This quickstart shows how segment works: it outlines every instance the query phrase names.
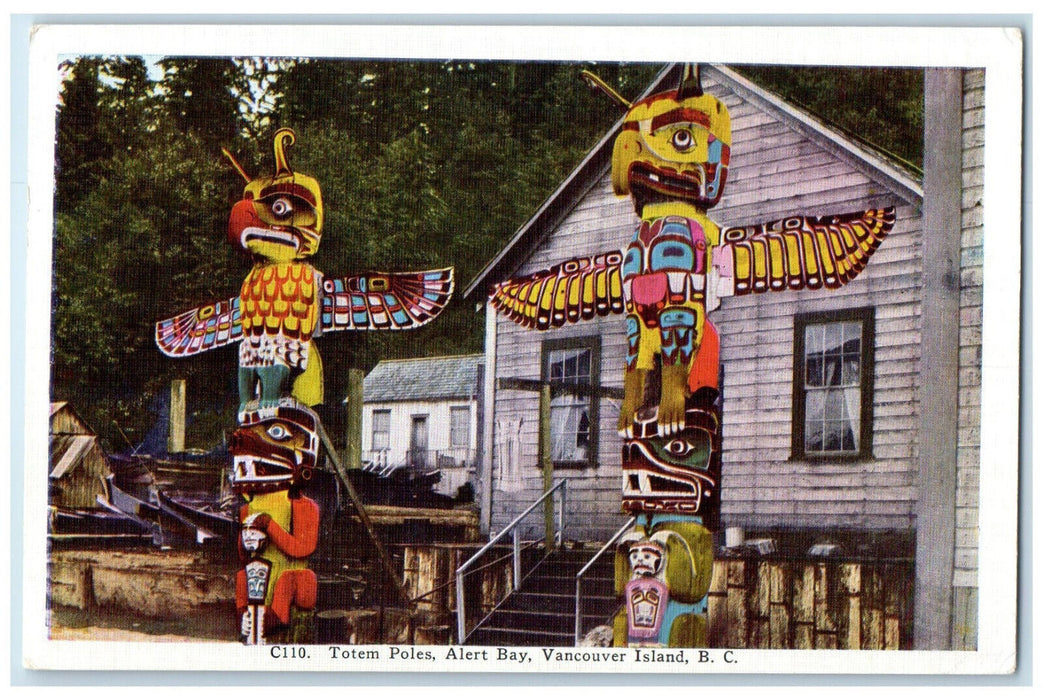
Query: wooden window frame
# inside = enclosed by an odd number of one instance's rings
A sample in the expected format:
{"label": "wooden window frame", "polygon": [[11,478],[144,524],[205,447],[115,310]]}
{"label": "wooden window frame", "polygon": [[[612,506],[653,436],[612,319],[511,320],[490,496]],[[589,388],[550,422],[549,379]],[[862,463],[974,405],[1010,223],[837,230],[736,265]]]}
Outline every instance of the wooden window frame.
{"label": "wooden window frame", "polygon": [[[563,350],[586,349],[590,351],[590,385],[597,387],[600,383],[601,338],[596,335],[564,338],[552,338],[543,340],[541,346],[541,381],[549,382],[549,357],[551,352]],[[552,463],[555,469],[579,469],[596,467],[598,463],[599,421],[599,399],[591,392],[587,399],[589,407],[588,414],[590,426],[587,458],[583,460],[556,460]],[[556,395],[552,387],[552,397]]]}
{"label": "wooden window frame", "polygon": [[[391,432],[391,409],[373,409],[371,413],[370,447],[370,451],[374,452],[379,451],[389,451],[391,448],[390,440]],[[379,431],[383,434],[386,434],[386,445],[382,447],[376,447],[377,423],[377,415],[387,415],[387,431]]]}
{"label": "wooden window frame", "polygon": [[[792,429],[791,460],[809,462],[854,462],[872,459],[873,413],[873,398],[875,378],[875,311],[873,307],[858,308],[796,314],[794,321],[792,400]],[[860,388],[859,451],[811,453],[805,452],[805,436],[806,398],[804,382],[805,378],[805,339],[807,326],[846,322],[861,323]]]}
{"label": "wooden window frame", "polygon": [[[467,404],[458,404],[449,406],[449,449],[453,449],[470,448],[470,440],[472,415],[471,406]],[[466,424],[464,427],[463,439],[463,444],[455,444],[453,440],[454,435],[453,424],[453,417],[454,413],[459,414],[459,412],[466,412]]]}

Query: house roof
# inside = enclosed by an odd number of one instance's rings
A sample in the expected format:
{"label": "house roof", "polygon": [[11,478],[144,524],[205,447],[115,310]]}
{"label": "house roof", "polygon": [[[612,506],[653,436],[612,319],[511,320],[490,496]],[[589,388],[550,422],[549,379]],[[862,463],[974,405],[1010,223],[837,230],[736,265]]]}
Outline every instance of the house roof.
{"label": "house roof", "polygon": [[57,436],[52,439],[50,449],[50,461],[51,469],[48,476],[53,479],[59,479],[74,469],[84,458],[87,452],[96,445],[96,437],[87,435],[77,435],[73,436]]}
{"label": "house roof", "polygon": [[475,396],[480,389],[478,382],[478,366],[483,360],[483,354],[389,360],[380,361],[364,379],[363,401],[369,403],[404,401],[421,401],[441,399],[469,399]]}
{"label": "house roof", "polygon": [[[923,189],[919,178],[883,153],[826,124],[820,119],[719,64],[701,66],[702,74],[721,84],[750,103],[800,132],[811,141],[850,163],[870,178],[881,183],[910,202],[922,202]],[[466,287],[463,297],[468,298],[480,290],[483,296],[487,287],[511,276],[525,261],[530,253],[565,217],[608,170],[616,134],[622,122],[622,116],[582,161],[501,250]],[[639,99],[675,86],[680,64],[671,64],[663,69]]]}

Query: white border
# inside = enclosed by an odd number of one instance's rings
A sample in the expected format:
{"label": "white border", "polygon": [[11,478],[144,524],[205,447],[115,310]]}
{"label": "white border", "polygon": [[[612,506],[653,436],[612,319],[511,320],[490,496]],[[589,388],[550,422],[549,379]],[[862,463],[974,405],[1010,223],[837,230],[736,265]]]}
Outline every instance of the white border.
{"label": "white border", "polygon": [[[28,668],[113,670],[420,671],[427,665],[413,660],[390,660],[387,646],[380,662],[330,661],[326,647],[308,647],[310,658],[274,660],[269,649],[250,649],[237,644],[146,644],[50,641],[46,639],[44,586],[46,526],[42,506],[48,497],[45,470],[31,466],[46,463],[48,411],[49,343],[49,275],[38,273],[51,269],[54,115],[58,57],[79,54],[333,56],[365,57],[665,61],[689,60],[728,63],[784,62],[810,64],[979,67],[986,68],[985,275],[982,411],[982,464],[979,557],[979,650],[975,652],[734,651],[735,664],[722,663],[722,650],[711,651],[719,662],[678,667],[667,664],[544,664],[539,649],[523,649],[536,659],[527,665],[492,662],[433,663],[431,671],[483,672],[512,671],[595,673],[619,672],[670,673],[1006,673],[1014,670],[1016,622],[1018,415],[1018,348],[1021,205],[1021,37],[1017,31],[991,28],[829,27],[284,26],[137,25],[107,26],[50,25],[35,28],[30,50],[29,232],[27,258],[26,360],[25,445],[26,482],[23,652]],[[447,648],[429,647],[439,659]]]}

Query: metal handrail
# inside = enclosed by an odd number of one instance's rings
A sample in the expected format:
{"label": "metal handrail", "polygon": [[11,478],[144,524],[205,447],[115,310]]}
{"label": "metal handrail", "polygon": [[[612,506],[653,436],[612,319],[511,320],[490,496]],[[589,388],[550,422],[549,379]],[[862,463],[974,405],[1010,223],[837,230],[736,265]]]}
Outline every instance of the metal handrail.
{"label": "metal handrail", "polygon": [[637,521],[637,516],[632,516],[589,561],[575,574],[575,618],[574,633],[575,645],[579,646],[582,636],[582,578],[598,559],[616,543]]}
{"label": "metal handrail", "polygon": [[565,506],[567,490],[567,479],[561,479],[513,520],[492,539],[481,548],[456,570],[457,623],[458,643],[462,644],[466,637],[466,620],[463,578],[469,567],[479,559],[510,532],[512,536],[512,590],[517,590],[521,582],[521,542],[518,527],[521,521],[560,489],[562,492],[559,504],[559,526],[555,538],[556,544],[560,546],[564,542],[565,524]]}

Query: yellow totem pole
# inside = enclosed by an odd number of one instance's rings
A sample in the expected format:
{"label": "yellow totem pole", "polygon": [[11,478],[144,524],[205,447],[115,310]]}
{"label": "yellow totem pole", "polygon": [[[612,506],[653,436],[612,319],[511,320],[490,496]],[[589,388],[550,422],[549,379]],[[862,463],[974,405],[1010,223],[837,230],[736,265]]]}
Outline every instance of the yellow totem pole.
{"label": "yellow totem pole", "polygon": [[199,307],[156,324],[156,342],[162,352],[170,357],[184,357],[238,342],[239,423],[228,447],[233,459],[230,482],[244,500],[239,512],[241,565],[236,578],[236,602],[240,617],[240,638],[247,644],[265,644],[272,632],[290,626],[292,613],[310,611],[316,604],[317,580],[307,561],[317,547],[321,512],[317,503],[303,493],[319,460],[320,418],[310,407],[323,401],[322,365],[313,339],[319,334],[344,330],[400,330],[420,327],[437,316],[448,302],[453,290],[453,268],[406,273],[368,273],[341,278],[326,278],[308,262],[320,244],[323,221],[322,193],[315,178],[292,170],[286,150],[297,140],[292,129],[279,129],[274,136],[275,174],[252,179],[228,151],[223,152],[246,182],[242,199],[233,206],[228,225],[228,241],[250,254],[253,264],[236,297]]}
{"label": "yellow totem pole", "polygon": [[[719,514],[720,456],[719,343],[716,329],[707,316],[728,296],[784,290],[838,288],[856,276],[894,224],[893,209],[877,209],[839,216],[817,217],[797,216],[766,224],[720,230],[707,213],[723,196],[730,161],[731,125],[726,105],[703,90],[696,65],[682,68],[677,87],[631,104],[591,73],[582,77],[627,110],[613,150],[611,180],[615,195],[631,197],[640,222],[625,249],[566,261],[547,270],[497,284],[490,299],[494,307],[516,322],[539,331],[608,314],[625,314],[626,352],[623,399],[617,428],[624,439],[622,507],[639,519],[634,529],[620,541],[616,555],[616,591],[625,605],[615,622],[614,643],[618,646],[698,647],[706,644],[706,605],[713,560],[712,532]],[[647,392],[649,378],[658,365],[659,391]]]}

